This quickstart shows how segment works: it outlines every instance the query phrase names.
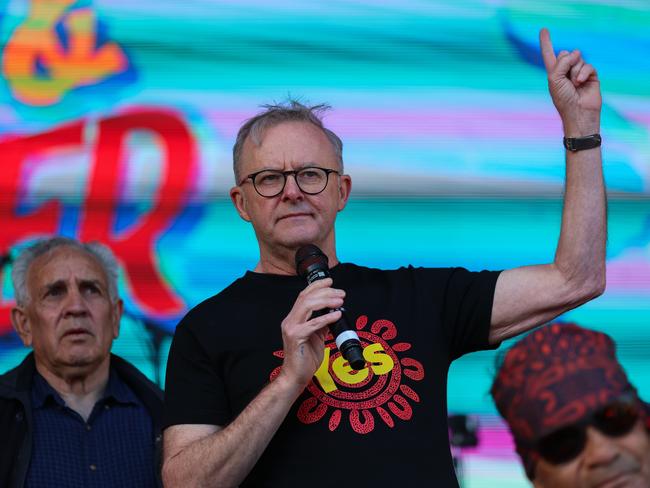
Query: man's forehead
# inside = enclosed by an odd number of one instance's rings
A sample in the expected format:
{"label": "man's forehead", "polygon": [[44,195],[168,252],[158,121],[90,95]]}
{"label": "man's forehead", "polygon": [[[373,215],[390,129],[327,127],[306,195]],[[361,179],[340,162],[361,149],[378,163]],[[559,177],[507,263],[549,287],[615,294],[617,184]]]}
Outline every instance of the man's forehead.
{"label": "man's forehead", "polygon": [[316,125],[308,121],[298,120],[290,120],[271,124],[256,131],[252,131],[247,139],[259,146],[263,146],[266,140],[276,137],[285,137],[290,138],[294,136],[301,138],[308,136],[319,138],[323,137],[327,140],[324,130]]}
{"label": "man's forehead", "polygon": [[257,141],[255,134],[250,134],[244,143],[243,152],[243,160],[244,166],[258,165],[262,162],[271,164],[284,163],[301,163],[306,164],[323,163],[322,159],[330,159],[335,163],[336,155],[331,143],[322,129],[309,122],[301,121],[287,121],[265,128],[262,133],[257,136]]}
{"label": "man's forehead", "polygon": [[41,286],[59,281],[67,281],[72,279],[105,283],[106,279],[105,272],[96,257],[86,251],[70,246],[61,246],[50,251],[36,258],[31,264],[28,271],[31,281],[35,281],[37,286]]}

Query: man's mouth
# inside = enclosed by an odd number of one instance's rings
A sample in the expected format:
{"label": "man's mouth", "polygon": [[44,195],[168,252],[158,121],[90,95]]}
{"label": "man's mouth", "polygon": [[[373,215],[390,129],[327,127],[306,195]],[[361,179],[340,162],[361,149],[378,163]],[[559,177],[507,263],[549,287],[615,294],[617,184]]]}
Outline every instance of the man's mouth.
{"label": "man's mouth", "polygon": [[308,217],[312,214],[307,213],[299,212],[295,213],[292,213],[282,216],[277,221],[291,218]]}
{"label": "man's mouth", "polygon": [[610,477],[607,479],[597,484],[597,488],[621,488],[627,486],[631,479],[634,473],[626,472],[622,472]]}
{"label": "man's mouth", "polygon": [[66,331],[63,336],[64,337],[72,336],[73,337],[80,337],[84,335],[91,335],[89,331],[87,329],[79,328],[74,328]]}

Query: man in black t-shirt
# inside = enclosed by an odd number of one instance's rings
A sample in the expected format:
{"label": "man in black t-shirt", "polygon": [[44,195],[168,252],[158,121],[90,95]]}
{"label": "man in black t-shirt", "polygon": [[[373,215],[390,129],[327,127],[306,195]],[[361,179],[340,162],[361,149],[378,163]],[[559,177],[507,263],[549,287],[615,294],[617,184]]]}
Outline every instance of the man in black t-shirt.
{"label": "man in black t-shirt", "polygon": [[[293,101],[289,106],[273,106],[243,124],[234,147],[235,186],[230,195],[241,218],[252,223],[261,252],[258,265],[223,291],[194,308],[177,327],[167,369],[163,475],[166,486],[328,486],[335,482],[357,487],[378,485],[455,486],[446,427],[446,376],[450,362],[464,353],[496,346],[503,340],[530,329],[600,294],[604,288],[606,227],[599,130],[601,99],[596,71],[582,60],[579,51],[554,53],[547,30],[541,30],[540,39],[552,99],[562,119],[566,138],[567,179],[561,236],[553,263],[495,272],[472,273],[459,268],[376,270],[338,262],[336,254],[334,224],[337,213],[345,208],[351,189],[351,177],[343,173],[342,142],[318,118],[319,107],[307,108]],[[340,319],[340,310],[312,318],[314,311],[339,309],[344,304],[363,344],[367,368],[354,372],[334,347],[326,326]],[[306,286],[295,274],[295,250],[308,243],[316,244],[327,255],[336,287],[330,278]]]}

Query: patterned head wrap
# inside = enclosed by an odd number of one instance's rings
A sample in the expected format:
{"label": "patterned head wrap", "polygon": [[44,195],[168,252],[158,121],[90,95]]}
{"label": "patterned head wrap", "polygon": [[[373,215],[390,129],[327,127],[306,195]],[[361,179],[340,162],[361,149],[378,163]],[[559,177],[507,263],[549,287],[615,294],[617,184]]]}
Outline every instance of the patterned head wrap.
{"label": "patterned head wrap", "polygon": [[499,412],[506,421],[513,435],[517,451],[522,460],[528,476],[532,481],[538,456],[530,447],[540,438],[560,428],[577,422],[626,393],[637,394],[616,358],[614,341],[606,334],[582,328],[575,324],[564,324],[554,323],[540,328],[526,336],[508,351],[492,385],[491,392]]}

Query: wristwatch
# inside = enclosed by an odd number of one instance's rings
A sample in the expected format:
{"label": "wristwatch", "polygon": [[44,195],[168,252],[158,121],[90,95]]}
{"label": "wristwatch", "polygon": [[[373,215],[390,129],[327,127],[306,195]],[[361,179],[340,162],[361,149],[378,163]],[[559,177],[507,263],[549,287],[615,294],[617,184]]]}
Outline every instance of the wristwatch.
{"label": "wristwatch", "polygon": [[602,139],[599,133],[577,138],[569,138],[565,137],[563,140],[564,146],[567,150],[574,152],[589,149],[595,148],[601,146]]}

